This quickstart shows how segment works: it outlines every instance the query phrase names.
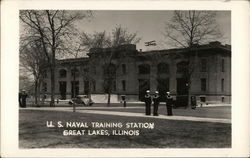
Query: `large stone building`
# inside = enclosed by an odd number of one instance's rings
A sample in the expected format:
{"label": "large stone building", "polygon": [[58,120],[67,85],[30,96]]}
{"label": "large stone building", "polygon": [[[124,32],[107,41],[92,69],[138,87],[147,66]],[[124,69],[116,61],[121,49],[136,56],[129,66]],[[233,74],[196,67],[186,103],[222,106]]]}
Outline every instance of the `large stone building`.
{"label": "large stone building", "polygon": [[[142,100],[146,90],[150,89],[153,92],[158,89],[161,97],[165,96],[166,91],[170,91],[176,99],[187,96],[189,87],[189,94],[197,97],[197,101],[212,103],[225,102],[229,103],[231,99],[231,46],[222,44],[216,41],[205,45],[196,45],[190,49],[175,49],[148,51],[143,52],[136,50],[136,45],[123,45],[116,48],[92,48],[88,54],[88,57],[73,59],[58,60],[55,73],[55,93],[57,98],[64,99],[68,99],[79,94],[89,94],[95,102],[107,102],[107,91],[111,90],[111,102],[119,102],[121,99],[121,95],[126,95],[127,101],[135,101]],[[49,96],[50,91],[50,81],[49,72],[45,80],[44,89]]]}

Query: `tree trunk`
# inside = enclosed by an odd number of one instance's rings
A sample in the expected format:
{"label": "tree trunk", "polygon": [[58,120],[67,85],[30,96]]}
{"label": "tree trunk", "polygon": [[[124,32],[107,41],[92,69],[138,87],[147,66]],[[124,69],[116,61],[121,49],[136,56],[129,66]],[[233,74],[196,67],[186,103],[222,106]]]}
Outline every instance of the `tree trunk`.
{"label": "tree trunk", "polygon": [[37,99],[38,101],[37,93],[38,95],[38,82],[36,78],[35,80],[35,105],[36,107],[38,103]]}
{"label": "tree trunk", "polygon": [[40,92],[41,82],[39,80],[38,84],[37,93],[37,107],[41,106],[40,105]]}
{"label": "tree trunk", "polygon": [[[45,103],[45,96],[44,98],[45,94],[44,88],[42,88],[42,92],[41,105],[43,106]],[[43,83],[43,82],[42,81],[42,83]]]}
{"label": "tree trunk", "polygon": [[187,108],[191,108],[191,104],[190,93],[190,83],[188,83],[188,87],[187,98],[188,96],[187,101]]}
{"label": "tree trunk", "polygon": [[110,105],[111,93],[109,90],[108,95],[108,100],[107,105],[109,108]]}
{"label": "tree trunk", "polygon": [[54,71],[55,73],[55,68],[52,63],[51,72],[51,96],[50,107],[54,107],[55,105],[54,99],[55,89],[55,78],[54,73],[55,75]]}
{"label": "tree trunk", "polygon": [[56,61],[55,56],[55,50],[56,49],[52,48],[52,57],[51,61],[52,59],[51,64],[51,100],[50,105],[51,107],[55,107],[55,100],[54,102],[55,96],[55,59]]}

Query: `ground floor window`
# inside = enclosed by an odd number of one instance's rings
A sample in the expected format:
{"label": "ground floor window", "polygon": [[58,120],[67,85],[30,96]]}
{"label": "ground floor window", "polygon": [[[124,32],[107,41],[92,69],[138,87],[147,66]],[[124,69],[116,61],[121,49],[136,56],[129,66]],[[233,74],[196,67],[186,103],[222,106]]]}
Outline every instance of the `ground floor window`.
{"label": "ground floor window", "polygon": [[124,80],[122,80],[122,90],[125,91],[126,91],[126,81]]}
{"label": "ground floor window", "polygon": [[166,92],[170,91],[169,90],[169,87],[170,83],[169,82],[169,78],[163,78],[165,79],[160,78],[162,79],[157,79],[158,84],[157,85],[157,90],[159,91],[160,99],[161,101],[165,101]]}
{"label": "ground floor window", "polygon": [[72,81],[71,84],[71,94],[72,98],[77,97],[75,96],[79,95],[79,81]]}
{"label": "ground floor window", "polygon": [[90,81],[86,80],[84,82],[84,94],[88,94],[90,90],[89,82]]}
{"label": "ground floor window", "polygon": [[94,79],[92,82],[92,90],[95,91],[96,91],[96,81]]}
{"label": "ground floor window", "polygon": [[47,83],[45,81],[43,84],[43,92],[47,92]]}
{"label": "ground floor window", "polygon": [[201,91],[204,91],[202,92],[206,91],[206,78],[201,78]]}
{"label": "ground floor window", "polygon": [[221,79],[221,92],[224,92],[224,79]]}
{"label": "ground floor window", "polygon": [[65,81],[59,81],[59,90],[61,97],[60,99],[64,100],[65,98],[66,100],[66,94],[67,82]]}
{"label": "ground floor window", "polygon": [[144,97],[146,93],[147,90],[150,90],[150,79],[141,79],[137,80],[139,81],[139,99],[140,101],[144,101]]}

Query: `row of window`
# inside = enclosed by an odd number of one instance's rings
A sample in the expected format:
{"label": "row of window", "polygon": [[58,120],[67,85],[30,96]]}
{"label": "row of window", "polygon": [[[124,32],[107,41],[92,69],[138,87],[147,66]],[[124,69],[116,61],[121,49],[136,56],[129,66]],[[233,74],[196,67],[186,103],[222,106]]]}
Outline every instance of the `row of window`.
{"label": "row of window", "polygon": [[[201,91],[205,92],[206,90],[207,92],[207,80],[206,78],[202,78],[200,79]],[[84,85],[86,93],[89,91],[89,85],[90,85],[89,81],[84,81]],[[62,90],[63,85],[64,83],[66,88],[66,82],[64,81],[60,81],[59,84],[59,91],[63,91]],[[126,81],[124,80],[121,81],[122,90],[125,91],[126,91]],[[221,92],[224,92],[224,79],[221,79]],[[116,91],[116,83],[114,80],[112,83],[112,91]],[[92,90],[95,91],[96,91],[96,82],[94,81],[92,81]],[[43,83],[43,91],[46,92],[47,92],[47,83]],[[76,82],[74,86],[78,87],[79,90],[79,81],[76,81]],[[167,86],[168,84],[169,86],[169,79],[167,79],[163,80],[168,82]],[[163,82],[159,80],[158,82]],[[74,84],[72,80],[72,85]]]}
{"label": "row of window", "polygon": [[[207,91],[207,82],[206,78],[202,78],[200,79],[201,83],[201,91]],[[224,92],[224,79],[221,79],[221,92]]]}
{"label": "row of window", "polygon": [[[201,59],[201,67],[200,71],[203,72],[207,72],[207,59]],[[223,72],[225,72],[225,59],[221,59],[221,60],[220,64],[221,63],[220,67],[220,71]]]}
{"label": "row of window", "polygon": [[[159,63],[157,66],[157,70],[158,74],[168,74],[169,72],[169,65],[165,63]],[[150,65],[148,64],[142,64],[138,66],[138,73],[141,74],[150,74]],[[188,62],[181,62],[176,65],[177,67],[177,72],[180,73],[187,72],[188,70]],[[116,74],[116,70],[115,65],[111,65],[107,68],[104,68],[104,74],[108,74],[112,75]],[[207,59],[202,58],[201,61],[200,71],[203,72],[207,72]],[[60,78],[64,78],[67,77],[67,72],[65,69],[61,69],[60,71],[59,69],[59,76]],[[71,76],[74,77],[79,77],[79,70],[76,68],[71,70]],[[223,72],[225,72],[225,60],[223,59],[221,59],[220,71]],[[121,65],[122,73],[122,74],[126,74],[127,72],[126,65],[124,64]],[[88,68],[84,68],[84,73],[89,73],[89,69]],[[96,74],[96,69],[97,68],[93,67],[93,73]],[[47,75],[47,72],[45,72],[44,76],[46,79]]]}

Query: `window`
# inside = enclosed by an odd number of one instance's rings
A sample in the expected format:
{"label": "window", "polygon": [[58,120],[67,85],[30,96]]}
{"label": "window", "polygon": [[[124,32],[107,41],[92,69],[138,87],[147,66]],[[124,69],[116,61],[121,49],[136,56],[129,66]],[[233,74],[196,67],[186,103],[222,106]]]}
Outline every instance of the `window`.
{"label": "window", "polygon": [[126,74],[126,65],[124,64],[122,64],[122,74]]}
{"label": "window", "polygon": [[223,97],[221,97],[221,102],[224,102],[225,100],[225,98]]}
{"label": "window", "polygon": [[110,77],[114,77],[116,74],[116,66],[113,64],[109,64],[111,65],[106,65],[103,67],[104,73],[105,76]]}
{"label": "window", "polygon": [[143,64],[138,66],[139,72],[139,74],[150,74],[150,65],[146,64]]}
{"label": "window", "polygon": [[165,74],[169,73],[169,68],[168,64],[164,63],[160,63],[157,65],[158,73],[159,74]]}
{"label": "window", "polygon": [[67,71],[65,69],[61,69],[59,72],[59,77],[61,78],[65,78],[67,75]]}
{"label": "window", "polygon": [[46,92],[47,92],[47,83],[45,81],[43,84],[43,91]]}
{"label": "window", "polygon": [[125,91],[126,91],[126,81],[124,80],[122,80],[122,90]]}
{"label": "window", "polygon": [[224,70],[225,66],[224,68],[225,64],[225,60],[223,58],[221,61],[221,72],[225,72],[225,68]]}
{"label": "window", "polygon": [[89,71],[89,69],[88,68],[84,68],[83,70],[86,75]]}
{"label": "window", "polygon": [[78,94],[79,96],[79,81],[71,81],[71,97],[73,98],[77,96]]}
{"label": "window", "polygon": [[47,75],[47,71],[44,71],[44,78],[45,78],[49,77]]}
{"label": "window", "polygon": [[78,77],[79,77],[79,70],[76,68],[75,68],[71,70],[71,76],[75,77],[73,76]]}
{"label": "window", "polygon": [[94,79],[92,82],[92,90],[95,91],[96,91],[96,81]]}
{"label": "window", "polygon": [[84,82],[84,94],[88,94],[90,90],[89,82],[90,81],[86,80]]}
{"label": "window", "polygon": [[201,72],[206,72],[207,70],[207,60],[205,59],[201,59]]}
{"label": "window", "polygon": [[206,78],[201,78],[201,91],[206,91]]}
{"label": "window", "polygon": [[221,92],[224,92],[224,79],[221,79]]}
{"label": "window", "polygon": [[112,83],[112,91],[116,91],[116,82],[115,79]]}
{"label": "window", "polygon": [[166,92],[170,91],[169,90],[169,87],[170,83],[169,78],[158,78],[157,81],[158,82],[157,89],[159,92],[161,101],[162,99],[163,101],[166,94]]}
{"label": "window", "polygon": [[184,62],[179,62],[177,65],[177,72],[180,73],[184,73],[188,72],[188,62],[182,61]]}

